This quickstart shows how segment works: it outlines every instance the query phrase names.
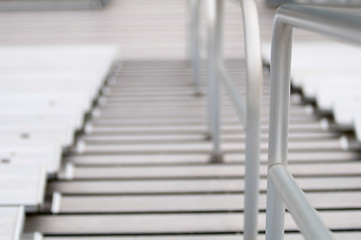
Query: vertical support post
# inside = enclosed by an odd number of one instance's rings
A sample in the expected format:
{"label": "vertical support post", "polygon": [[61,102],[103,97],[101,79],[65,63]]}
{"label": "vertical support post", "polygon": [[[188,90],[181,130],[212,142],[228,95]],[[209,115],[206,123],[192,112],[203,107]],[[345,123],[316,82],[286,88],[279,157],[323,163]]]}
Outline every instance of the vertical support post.
{"label": "vertical support post", "polygon": [[201,79],[200,81],[201,75],[200,50],[200,18],[201,0],[190,0],[190,27],[189,25],[190,33],[190,53],[192,65],[193,81],[195,93],[196,95],[200,95],[201,93]]}
{"label": "vertical support post", "polygon": [[208,121],[210,129],[209,128],[213,147],[210,161],[214,163],[220,162],[222,161],[222,157],[220,149],[220,100],[221,96],[218,65],[222,59],[222,40],[223,6],[223,0],[208,0],[208,12],[208,55],[209,53],[208,60]]}
{"label": "vertical support post", "polygon": [[[280,164],[287,165],[288,137],[290,90],[290,70],[291,62],[292,40],[293,27],[278,20],[276,16],[273,30],[271,60],[271,93],[270,112],[269,135],[269,145],[268,168],[269,168],[276,164]],[[269,178],[268,180],[267,191],[267,201],[266,234],[266,240],[270,240],[283,239],[284,229],[284,219],[285,209],[283,201],[277,193]]]}
{"label": "vertical support post", "polygon": [[213,64],[214,58],[214,36],[213,38],[216,18],[215,7],[215,0],[207,0],[206,4],[207,22],[207,78],[207,120],[206,118],[208,139],[209,140],[213,139],[212,132],[212,128],[213,130],[212,123],[213,125],[212,114],[213,109],[212,102],[212,86],[214,75],[214,62]]}
{"label": "vertical support post", "polygon": [[186,23],[185,40],[185,58],[187,65],[188,63],[188,58],[189,60],[189,64],[191,64],[192,60],[192,20],[193,22],[192,15],[193,10],[192,7],[192,1],[194,0],[187,0],[186,5]]}
{"label": "vertical support post", "polygon": [[256,240],[258,232],[258,206],[259,184],[260,145],[261,138],[260,137],[261,115],[262,94],[263,74],[261,54],[261,46],[258,18],[257,7],[253,0],[242,0],[241,4],[243,16],[244,38],[246,54],[247,76],[247,90],[246,139],[245,184],[244,228],[244,239],[251,240]]}

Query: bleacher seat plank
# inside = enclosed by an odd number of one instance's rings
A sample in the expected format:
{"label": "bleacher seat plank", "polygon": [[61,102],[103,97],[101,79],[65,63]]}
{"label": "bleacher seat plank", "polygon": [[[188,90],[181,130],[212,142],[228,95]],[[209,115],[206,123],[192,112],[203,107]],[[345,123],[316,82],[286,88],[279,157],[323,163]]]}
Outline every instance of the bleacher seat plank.
{"label": "bleacher seat plank", "polygon": [[[87,144],[95,145],[110,144],[139,144],[172,143],[191,143],[189,142],[197,143],[206,141],[206,136],[203,134],[193,134],[185,135],[187,134],[169,135],[111,135],[84,135],[79,139]],[[317,140],[322,141],[327,141],[330,139],[335,139],[340,137],[340,134],[335,133],[335,134],[324,132],[326,133],[311,133],[305,132],[303,133],[295,133],[290,136],[289,139],[290,142],[303,141],[313,141]],[[233,134],[232,135],[228,134],[229,135],[224,134],[221,138],[223,143],[232,143],[236,142],[241,143],[245,141],[245,135],[241,133],[242,134],[237,135]],[[268,142],[267,134],[261,134],[261,142]]]}
{"label": "bleacher seat plank", "polygon": [[[94,152],[101,153],[103,152],[108,154],[117,153],[121,154],[124,153],[144,153],[155,152],[159,153],[166,152],[173,152],[178,151],[183,153],[194,152],[211,152],[212,146],[211,142],[204,141],[199,143],[183,143],[141,144],[95,144],[97,145],[89,144],[85,144],[84,150],[86,153],[90,153]],[[341,145],[339,139],[331,139],[329,140],[320,142],[320,141],[289,142],[289,152],[298,151],[337,151],[341,150]],[[245,152],[245,143],[223,143],[221,146],[222,151],[225,153],[232,152]],[[266,151],[268,143],[263,142],[261,145],[261,151]]]}
{"label": "bleacher seat plank", "polygon": [[[49,216],[30,216],[28,221],[25,227],[25,231],[39,231],[45,234],[81,234],[85,235],[90,234],[148,234],[181,233],[229,233],[242,231],[243,225],[243,213],[207,213],[191,214],[137,214],[133,215],[121,214],[108,214],[104,215],[88,214]],[[320,212],[321,217],[328,227],[335,230],[342,229],[358,229],[361,224],[361,210],[353,210],[351,211],[324,211]],[[285,224],[285,230],[298,230],[291,216],[286,213]],[[259,219],[259,230],[265,230],[265,214],[261,213]]]}
{"label": "bleacher seat plank", "polygon": [[[123,127],[116,127],[112,126],[108,127],[103,127],[95,127],[94,130],[95,133],[100,132],[118,132],[121,134],[137,134],[137,132],[142,132],[145,134],[149,133],[166,132],[172,133],[186,132],[206,132],[206,126],[155,126],[147,127],[143,126],[129,127],[131,126]],[[295,123],[290,127],[290,131],[295,131],[296,129],[309,130],[320,130],[320,124],[316,122],[309,122],[305,123]],[[232,126],[223,126],[221,129],[226,133],[243,131],[243,127],[240,125],[234,125]],[[268,127],[265,123],[262,127],[263,130],[268,129]]]}
{"label": "bleacher seat plank", "polygon": [[[149,123],[145,126],[151,126],[155,125],[156,126],[160,124],[165,124],[166,126],[171,125],[191,124],[200,125],[204,123],[204,119],[196,118],[187,118],[183,117],[175,118],[156,118],[154,117],[147,120],[140,118],[135,118],[107,119],[97,118],[93,119],[91,123],[94,125],[105,125],[113,126],[111,125],[122,126],[145,125],[145,123]],[[299,122],[316,121],[312,116],[308,116],[304,115],[305,116],[290,116],[290,122]],[[235,125],[239,125],[239,120],[234,117],[227,118],[222,118],[222,123],[227,126],[229,123],[233,123]],[[262,118],[262,123],[268,122],[268,117]]]}
{"label": "bleacher seat plank", "polygon": [[0,209],[0,239],[9,240],[20,240],[24,223],[25,214],[24,213],[24,208],[20,206],[1,206]]}
{"label": "bleacher seat plank", "polygon": [[58,147],[48,143],[40,144],[34,144],[28,145],[9,143],[11,144],[4,144],[0,146],[0,157],[1,161],[7,163],[11,163],[23,165],[36,165],[43,164],[49,174],[54,174],[60,169],[61,155],[61,149]]}
{"label": "bleacher seat plank", "polygon": [[[188,165],[166,166],[118,166],[114,165],[102,166],[97,165],[95,166],[73,166],[73,179],[155,179],[186,178],[236,178],[244,177],[245,171],[245,166],[242,164],[224,164],[222,165]],[[291,173],[295,176],[328,176],[332,175],[336,176],[357,175],[361,175],[361,162],[316,163],[310,164],[296,164],[291,162],[288,167]],[[265,177],[267,173],[267,166],[263,163],[260,167],[260,176]]]}
{"label": "bleacher seat plank", "polygon": [[[59,211],[61,213],[119,213],[166,212],[208,212],[213,211],[232,212],[242,211],[244,204],[244,195],[238,194],[207,194],[203,195],[189,195],[143,196],[70,196],[62,195]],[[333,209],[337,210],[342,209],[361,209],[361,191],[354,192],[313,192],[307,193],[307,197],[316,209]],[[266,195],[262,193],[259,197],[259,208],[264,211],[266,207]]]}
{"label": "bleacher seat plank", "polygon": [[[242,192],[244,189],[244,179],[205,179],[173,180],[166,180],[168,181],[158,180],[91,180],[83,181],[79,180],[75,181],[63,181],[51,182],[48,186],[48,193],[57,192],[68,194],[157,194],[180,193],[214,193],[218,192],[227,193],[233,193]],[[296,177],[297,182],[304,191],[330,191],[341,190],[348,191],[361,189],[361,176],[346,176],[338,177],[328,176],[326,177]],[[260,185],[260,190],[265,191],[266,189],[266,180],[261,178]]]}
{"label": "bleacher seat plank", "polygon": [[44,167],[40,165],[22,165],[7,163],[2,163],[0,169],[0,205],[24,205],[26,211],[31,212],[38,211],[40,207],[43,203],[45,194],[46,174]]}
{"label": "bleacher seat plank", "polygon": [[[185,117],[183,116],[198,117],[205,116],[206,114],[206,109],[199,109],[195,110],[189,109],[182,111],[176,109],[167,111],[160,111],[156,114],[150,109],[145,110],[141,111],[137,111],[136,109],[131,111],[130,110],[122,112],[115,112],[113,111],[115,110],[111,109],[103,110],[102,108],[101,113],[100,113],[102,117],[107,118],[115,118],[128,117],[126,118],[135,117],[142,117],[146,116],[151,118],[156,117],[160,117],[164,118],[166,117],[170,118],[175,117]],[[304,108],[292,110],[292,108],[290,109],[292,117],[293,116],[298,116],[306,114]],[[228,110],[230,111],[223,111],[221,115],[226,117],[226,118],[230,116],[234,117],[235,115],[234,111]],[[266,115],[265,111],[261,114]],[[165,101],[169,101],[166,98]]]}
{"label": "bleacher seat plank", "polygon": [[[131,155],[127,154],[119,155],[112,155],[103,153],[105,154],[87,155],[82,154],[78,155],[75,154],[67,156],[66,159],[76,164],[95,164],[100,165],[115,164],[126,165],[141,164],[145,165],[160,164],[203,164],[209,162],[209,154],[181,154],[177,155],[173,154],[161,154],[147,155],[146,158],[141,154],[135,154]],[[356,152],[347,152],[343,151],[335,152],[322,151],[320,152],[315,152],[311,153],[307,152],[291,152],[288,156],[289,162],[302,162],[307,163],[318,161],[328,162],[351,161],[356,161],[361,159],[361,155]],[[244,162],[245,158],[244,154],[239,154],[232,153],[224,155],[224,162]],[[261,161],[266,162],[268,158],[268,154],[264,153],[261,156]]]}

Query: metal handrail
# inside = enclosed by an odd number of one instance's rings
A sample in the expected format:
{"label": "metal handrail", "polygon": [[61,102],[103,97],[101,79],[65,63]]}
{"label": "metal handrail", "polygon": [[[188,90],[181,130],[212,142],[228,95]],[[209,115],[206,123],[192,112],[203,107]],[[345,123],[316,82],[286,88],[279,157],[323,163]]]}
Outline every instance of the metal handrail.
{"label": "metal handrail", "polygon": [[284,202],[287,206],[289,211],[294,218],[304,236],[308,239],[333,239],[331,233],[324,225],[316,212],[307,201],[302,191],[286,169],[287,161],[288,129],[289,108],[290,96],[290,75],[293,27],[295,27],[335,37],[354,43],[361,44],[361,15],[334,9],[305,6],[293,4],[285,4],[279,8],[275,17],[272,40],[271,67],[271,104],[270,109],[268,174],[267,197],[266,238],[268,240],[283,239],[284,229],[284,217],[285,211]]}
{"label": "metal handrail", "polygon": [[193,78],[194,90],[196,95],[200,95],[201,93],[201,80],[200,82],[201,74],[201,69],[200,42],[200,14],[199,14],[201,7],[201,2],[198,0],[189,0],[190,10],[189,34],[191,63],[192,63]]}
{"label": "metal handrail", "polygon": [[222,83],[224,85],[224,89],[226,90],[228,95],[230,98],[233,105],[235,111],[241,124],[246,128],[246,118],[247,108],[246,104],[241,97],[236,86],[233,84],[232,80],[224,66],[221,62],[218,67],[219,72]]}
{"label": "metal handrail", "polygon": [[[222,54],[222,38],[223,12],[224,0],[208,0],[207,10],[208,16],[208,122],[209,133],[212,140],[213,149],[211,158],[211,162],[218,162],[222,161],[222,155],[220,149],[220,83],[224,84],[226,92],[231,99],[240,121],[246,130],[246,158],[245,193],[244,222],[244,239],[254,240],[257,239],[258,227],[257,229],[259,184],[260,140],[261,110],[262,84],[263,80],[262,73],[262,64],[260,42],[260,37],[257,8],[254,0],[231,0],[232,2],[241,5],[243,15],[244,39],[246,47],[247,87],[247,104],[244,103],[224,66]],[[247,128],[245,123],[253,123],[247,125]]]}

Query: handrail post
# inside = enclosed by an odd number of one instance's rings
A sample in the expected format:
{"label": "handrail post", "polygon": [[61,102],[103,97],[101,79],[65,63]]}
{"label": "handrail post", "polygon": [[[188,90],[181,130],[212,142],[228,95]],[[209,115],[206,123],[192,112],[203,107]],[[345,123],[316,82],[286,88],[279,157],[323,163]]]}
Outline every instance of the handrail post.
{"label": "handrail post", "polygon": [[212,147],[213,145],[210,162],[222,162],[222,157],[220,149],[220,91],[220,86],[218,64],[222,58],[222,31],[223,9],[223,0],[207,0],[208,26],[208,97],[208,124],[210,132],[210,136],[212,140]]}
{"label": "handrail post", "polygon": [[246,122],[246,146],[245,177],[245,192],[244,221],[244,239],[251,240],[256,240],[258,233],[258,206],[259,184],[260,145],[261,138],[260,137],[261,116],[262,94],[263,74],[261,54],[261,45],[259,27],[257,7],[254,0],[242,0],[241,5],[243,16],[244,38],[246,54],[247,76],[247,99]]}
{"label": "handrail post", "polygon": [[[269,145],[268,168],[269,169],[276,164],[280,164],[287,165],[288,137],[290,90],[290,69],[291,61],[292,41],[293,29],[290,25],[278,22],[276,18],[273,30],[271,59],[272,57],[271,71],[271,85],[270,108],[269,139]],[[267,188],[267,193],[266,240],[283,239],[284,231],[284,219],[285,209],[283,201],[274,188],[270,179],[268,179]]]}
{"label": "handrail post", "polygon": [[[268,177],[267,196],[266,240],[270,240],[283,239],[284,225],[284,215],[285,211],[283,197],[288,205],[290,212],[295,219],[301,231],[307,239],[315,239],[314,236],[322,236],[322,239],[330,239],[330,232],[324,225],[319,217],[315,213],[304,197],[302,192],[295,183],[289,183],[289,189],[297,189],[291,193],[295,196],[288,196],[283,189],[285,181],[293,181],[291,176],[284,175],[285,171],[282,166],[286,169],[287,162],[288,126],[290,94],[290,76],[293,28],[297,27],[331,36],[340,38],[354,43],[361,44],[361,19],[360,15],[333,9],[312,7],[293,4],[285,4],[278,9],[274,22],[272,38],[271,67],[271,93],[270,112],[269,135]],[[322,226],[316,229],[308,222],[310,218],[314,220],[315,224]],[[305,215],[300,209],[301,205],[304,209],[310,215]]]}
{"label": "handrail post", "polygon": [[195,95],[199,96],[200,94],[201,96],[201,67],[200,44],[200,16],[201,4],[201,0],[189,0],[190,8],[190,30],[189,34],[190,42],[190,53],[191,59],[193,80]]}

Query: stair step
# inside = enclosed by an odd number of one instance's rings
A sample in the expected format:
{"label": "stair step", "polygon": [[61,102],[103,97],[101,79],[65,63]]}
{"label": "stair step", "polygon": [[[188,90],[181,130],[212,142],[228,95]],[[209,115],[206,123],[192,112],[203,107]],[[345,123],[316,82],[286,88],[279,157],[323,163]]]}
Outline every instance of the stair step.
{"label": "stair step", "polygon": [[[237,179],[203,179],[161,180],[98,180],[94,179],[90,180],[82,180],[60,181],[49,183],[47,193],[59,192],[65,194],[87,195],[122,194],[166,194],[215,193],[239,193],[244,191],[244,178]],[[296,177],[297,182],[304,191],[332,191],[341,190],[346,191],[361,190],[361,176],[343,176],[341,177],[331,176],[325,177]],[[260,191],[266,191],[266,179],[260,179]]]}
{"label": "stair step", "polygon": [[[130,154],[135,153],[139,154],[164,153],[193,153],[202,152],[211,154],[212,148],[212,143],[205,141],[200,143],[180,143],[144,144],[95,144],[97,145],[89,144],[85,144],[82,151],[86,154],[94,153],[99,154],[103,153],[106,154]],[[312,152],[317,151],[327,151],[333,152],[342,150],[340,142],[338,139],[329,139],[326,141],[316,141],[294,142],[289,142],[289,152],[306,151]],[[245,152],[246,148],[244,143],[221,143],[221,150],[223,153],[238,152]],[[268,148],[268,143],[264,141],[261,145],[261,151],[266,152]]]}
{"label": "stair step", "polygon": [[24,208],[20,206],[1,206],[0,209],[0,238],[6,240],[19,240],[21,236],[24,223],[25,214],[24,212]]}
{"label": "stair step", "polygon": [[[101,166],[96,165],[80,166],[72,166],[72,179],[80,180],[84,179],[154,179],[191,178],[243,178],[245,173],[245,166],[242,164],[224,164],[220,165],[188,165],[166,166],[119,166],[115,165]],[[288,167],[293,176],[299,176],[353,176],[361,175],[361,162],[338,162],[334,163],[315,163],[310,165],[290,163]],[[260,167],[260,175],[265,179],[267,172],[267,166],[263,163]]]}
{"label": "stair step", "polygon": [[[112,235],[121,234],[150,234],[183,233],[230,233],[241,232],[243,229],[243,213],[204,213],[200,214],[139,214],[133,215],[111,214],[102,215],[96,214],[87,214],[48,216],[30,216],[24,231],[39,231],[46,235],[77,235],[100,234]],[[320,212],[321,217],[329,228],[337,230],[340,229],[358,229],[361,224],[361,210],[355,210],[351,211],[324,211]],[[290,215],[286,212],[285,223],[285,231],[298,230],[294,221]],[[259,221],[260,231],[265,230],[265,214],[261,213],[259,217]]]}
{"label": "stair step", "polygon": [[[205,195],[190,195],[144,196],[69,196],[65,195],[61,197],[60,213],[141,213],[179,212],[236,212],[243,211],[244,203],[244,194],[230,194],[226,195],[222,194],[207,194]],[[312,192],[307,194],[307,197],[313,206],[318,209],[361,209],[361,191],[353,192],[332,192],[316,193]],[[262,193],[259,197],[259,208],[264,211],[266,208],[266,195]]]}
{"label": "stair step", "polygon": [[[116,155],[103,154],[93,155],[70,155],[66,157],[67,161],[70,161],[76,164],[92,164],[101,165],[112,164],[129,165],[140,164],[144,165],[161,164],[209,164],[209,154],[183,154],[178,155],[174,154],[158,154],[150,155],[136,154],[128,155],[130,154]],[[306,164],[308,163],[323,162],[334,162],[357,161],[361,160],[361,154],[356,152],[337,151],[339,152],[319,151],[321,152],[291,152],[288,156],[288,162],[298,162]],[[228,153],[230,154],[224,154],[224,162],[244,162],[245,156],[242,154]],[[268,153],[261,153],[261,161],[266,162],[268,158]]]}

